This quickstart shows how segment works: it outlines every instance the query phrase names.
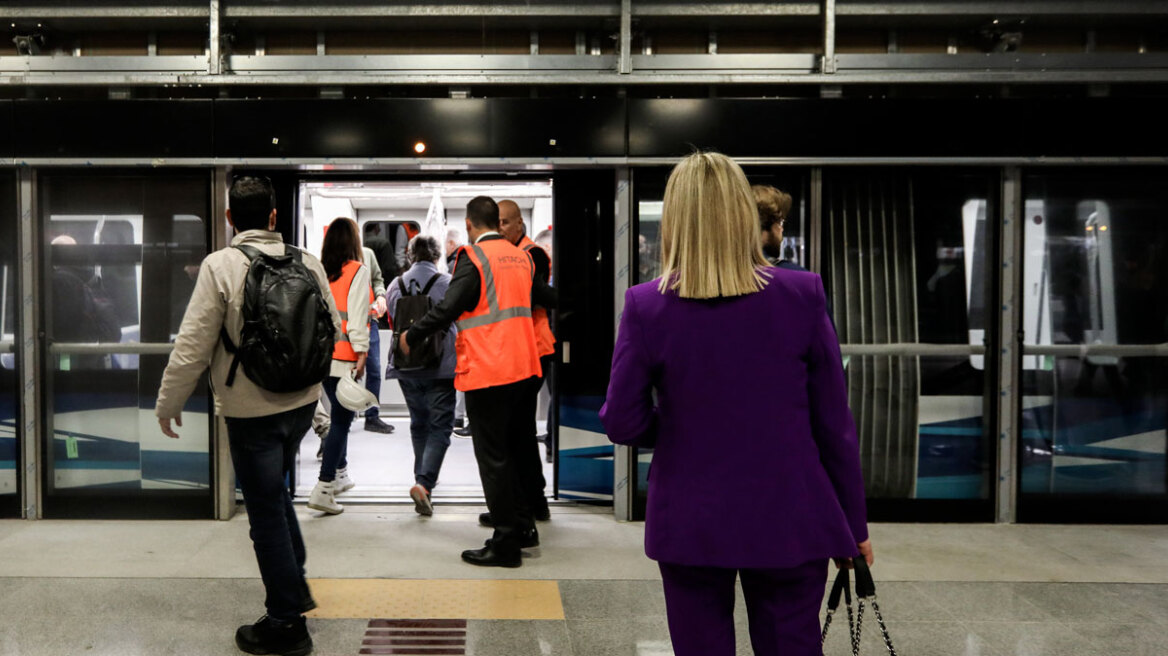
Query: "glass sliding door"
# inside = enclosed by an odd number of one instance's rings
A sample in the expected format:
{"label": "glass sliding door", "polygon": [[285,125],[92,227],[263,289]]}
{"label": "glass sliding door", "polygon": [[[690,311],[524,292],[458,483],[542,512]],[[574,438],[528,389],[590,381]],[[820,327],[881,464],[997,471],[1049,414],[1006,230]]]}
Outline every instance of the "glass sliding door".
{"label": "glass sliding door", "polygon": [[[633,185],[634,197],[633,210],[635,231],[632,262],[634,267],[631,284],[645,283],[659,277],[661,269],[661,239],[660,229],[664,192],[671,168],[641,168],[633,170]],[[782,247],[783,258],[805,267],[809,259],[807,239],[810,229],[810,170],[805,168],[779,167],[743,167],[751,185],[770,185],[792,196],[792,208],[785,222]],[[637,454],[637,475],[633,481],[633,520],[643,520],[647,501],[648,475],[653,454],[653,448],[640,448]]]}
{"label": "glass sliding door", "polygon": [[849,168],[824,170],[821,245],[822,272],[843,354],[852,411],[857,428],[872,520],[992,521],[995,441],[991,415],[993,362],[985,357],[995,333],[985,322],[986,290],[994,289],[993,248],[1000,182],[997,170]]}
{"label": "glass sliding door", "polygon": [[210,440],[212,421],[208,386],[201,383],[186,406],[180,440],[163,437],[152,412],[162,374],[202,260],[208,251],[210,180],[208,173],[168,173],[51,171],[39,176],[39,206],[44,288],[43,319],[47,345],[45,355],[45,514],[49,517],[211,517],[212,511]]}
{"label": "glass sliding door", "polygon": [[1022,179],[1025,198],[1023,309],[1024,348],[1021,369],[1023,386],[1019,520],[1030,522],[1168,522],[1168,488],[1165,464],[1168,399],[1168,225],[1168,168],[1121,168],[1097,169],[1046,169],[1027,172]]}
{"label": "glass sliding door", "polygon": [[19,378],[17,336],[18,318],[16,314],[21,306],[16,302],[19,292],[17,282],[19,241],[17,237],[17,222],[18,218],[16,177],[13,172],[0,170],[0,517],[20,517],[20,484],[21,478],[20,419]]}

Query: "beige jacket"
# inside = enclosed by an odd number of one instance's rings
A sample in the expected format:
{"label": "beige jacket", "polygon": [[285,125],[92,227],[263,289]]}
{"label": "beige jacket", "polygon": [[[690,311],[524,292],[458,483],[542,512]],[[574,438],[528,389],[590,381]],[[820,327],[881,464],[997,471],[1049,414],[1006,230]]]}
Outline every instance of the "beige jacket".
{"label": "beige jacket", "polygon": [[[216,412],[225,417],[244,418],[276,414],[317,402],[322,389],[316,384],[299,392],[275,393],[262,389],[253,383],[240,368],[231,387],[225,386],[233,356],[227,353],[220,336],[220,327],[224,326],[229,336],[238,344],[242,325],[241,309],[249,260],[236,248],[226,248],[207,255],[201,264],[197,280],[164,374],[154,413],[160,418],[179,418],[182,409],[206,367],[210,367]],[[268,254],[277,255],[285,250],[279,233],[262,230],[252,230],[237,234],[230,244],[252,246]],[[340,321],[324,269],[316,257],[304,252],[303,262],[317,279],[330,310],[336,330],[340,335]]]}

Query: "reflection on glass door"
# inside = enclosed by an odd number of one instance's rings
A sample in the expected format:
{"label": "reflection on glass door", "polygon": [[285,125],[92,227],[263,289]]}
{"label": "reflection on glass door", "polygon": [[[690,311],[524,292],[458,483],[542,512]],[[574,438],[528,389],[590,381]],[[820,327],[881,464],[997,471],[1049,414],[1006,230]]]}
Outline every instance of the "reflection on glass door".
{"label": "reflection on glass door", "polygon": [[1168,522],[1168,490],[1165,461],[1168,414],[1168,362],[1158,346],[1168,341],[1168,220],[1168,169],[1117,168],[1100,170],[1048,170],[1024,175],[1025,236],[1024,336],[1020,516],[1021,521]]}
{"label": "reflection on glass door", "polygon": [[986,349],[991,334],[985,322],[986,290],[994,288],[987,264],[993,261],[988,218],[996,215],[998,179],[996,172],[909,169],[832,169],[824,170],[822,256],[824,282],[844,356],[851,408],[857,428],[867,491],[873,519],[986,520],[992,518],[994,443],[986,406],[994,396],[987,394]]}
{"label": "reflection on glass door", "polygon": [[16,336],[18,305],[16,301],[18,293],[17,279],[18,247],[17,230],[16,178],[11,172],[0,172],[0,517],[20,516],[20,448],[18,378]]}
{"label": "reflection on glass door", "polygon": [[144,175],[140,174],[52,173],[40,176],[40,210],[44,273],[44,324],[47,337],[46,368],[46,405],[45,511],[47,516],[126,517],[211,517],[210,399],[205,384],[195,391],[185,409],[181,440],[172,440],[162,435],[152,413],[157,389],[202,260],[207,253],[209,178],[203,174]]}

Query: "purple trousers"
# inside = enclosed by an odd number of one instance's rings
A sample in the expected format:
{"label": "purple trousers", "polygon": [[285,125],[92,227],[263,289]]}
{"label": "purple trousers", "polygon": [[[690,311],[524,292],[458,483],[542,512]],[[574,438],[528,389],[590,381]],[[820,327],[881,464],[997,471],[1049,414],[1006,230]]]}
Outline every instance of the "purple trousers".
{"label": "purple trousers", "polygon": [[734,621],[735,581],[740,575],[746,605],[751,642],[755,656],[821,656],[819,613],[827,581],[827,558],[784,569],[742,569],[688,566],[659,562],[666,602],[668,622],[675,656],[732,656],[736,653]]}

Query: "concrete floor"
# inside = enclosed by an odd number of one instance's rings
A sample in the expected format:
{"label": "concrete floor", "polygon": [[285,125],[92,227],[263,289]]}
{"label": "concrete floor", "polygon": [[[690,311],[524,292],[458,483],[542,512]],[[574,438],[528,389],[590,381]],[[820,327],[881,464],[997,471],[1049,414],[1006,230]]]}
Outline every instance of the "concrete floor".
{"label": "concrete floor", "polygon": [[[1168,527],[936,525],[877,524],[872,526],[879,598],[899,653],[906,655],[990,655],[1163,654],[1168,610]],[[0,534],[0,654],[234,654],[233,627],[261,616],[263,595],[243,515],[229,521],[1,521]],[[475,525],[478,506],[439,505],[434,518],[420,518],[407,506],[352,506],[343,515],[326,518],[302,509],[300,516],[309,549],[309,576],[313,579],[411,579],[428,580],[505,579],[557,581],[563,620],[468,620],[464,647],[467,654],[518,656],[560,654],[661,656],[672,653],[657,569],[642,553],[643,525],[613,522],[606,508],[556,507],[552,521],[540,526],[543,545],[517,570],[478,569],[459,562],[458,551],[479,545],[488,533]],[[358,655],[370,619],[313,619],[309,623],[319,654]],[[850,653],[842,621],[832,629],[826,654]],[[869,614],[864,653],[884,653]],[[739,613],[739,654],[750,654],[743,612]]]}

